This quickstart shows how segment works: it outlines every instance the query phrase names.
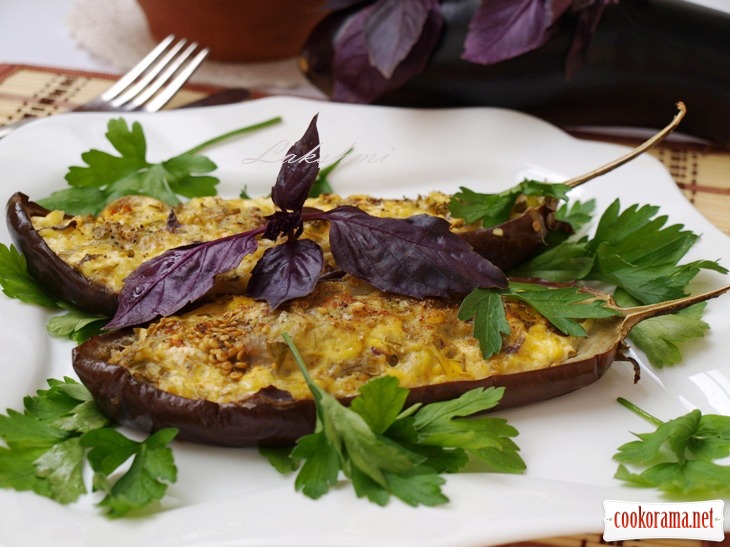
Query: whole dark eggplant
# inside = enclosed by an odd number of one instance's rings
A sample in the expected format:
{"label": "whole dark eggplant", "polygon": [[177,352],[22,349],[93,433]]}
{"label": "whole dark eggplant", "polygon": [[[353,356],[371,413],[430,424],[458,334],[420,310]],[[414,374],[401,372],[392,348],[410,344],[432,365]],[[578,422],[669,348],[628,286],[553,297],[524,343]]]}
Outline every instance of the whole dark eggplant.
{"label": "whole dark eggplant", "polygon": [[[422,107],[488,106],[512,108],[532,114],[560,126],[597,125],[657,128],[664,124],[667,113],[678,100],[686,102],[690,114],[683,123],[683,132],[722,146],[730,146],[730,124],[726,114],[730,109],[730,14],[679,0],[626,0],[607,5],[587,50],[584,62],[570,80],[566,76],[566,60],[579,18],[569,10],[558,20],[554,33],[547,43],[538,49],[506,61],[490,65],[480,65],[462,60],[461,56],[469,22],[480,0],[441,0],[445,22],[441,40],[425,69],[402,86],[381,96],[376,102],[381,104]],[[332,14],[315,28],[303,50],[300,63],[311,82],[329,95],[332,88],[333,41],[353,11],[340,11]]]}

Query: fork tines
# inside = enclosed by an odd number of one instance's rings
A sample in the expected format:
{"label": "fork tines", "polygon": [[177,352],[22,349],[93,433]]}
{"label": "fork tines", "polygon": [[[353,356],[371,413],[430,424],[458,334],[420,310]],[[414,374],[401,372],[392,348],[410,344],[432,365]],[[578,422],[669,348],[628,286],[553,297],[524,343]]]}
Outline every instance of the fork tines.
{"label": "fork tines", "polygon": [[[208,48],[199,49],[197,42],[188,43],[184,38],[176,40],[174,35],[170,35],[162,41],[134,67],[99,97],[90,108],[98,109],[98,103],[106,103],[109,110],[137,110],[154,112],[162,108],[186,82],[206,57],[209,52]],[[82,106],[79,110],[86,109]]]}

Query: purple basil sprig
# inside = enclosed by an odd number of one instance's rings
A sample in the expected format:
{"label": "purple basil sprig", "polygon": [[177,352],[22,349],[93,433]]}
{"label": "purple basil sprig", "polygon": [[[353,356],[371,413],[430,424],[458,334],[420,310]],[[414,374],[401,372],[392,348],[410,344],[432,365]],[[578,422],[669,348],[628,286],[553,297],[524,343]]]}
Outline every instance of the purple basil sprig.
{"label": "purple basil sprig", "polygon": [[381,290],[418,298],[461,296],[478,287],[507,288],[507,279],[499,269],[474,251],[463,239],[452,233],[447,220],[427,215],[418,215],[405,219],[379,218],[351,206],[340,206],[326,212],[302,207],[318,173],[318,160],[319,140],[315,116],[304,135],[291,149],[282,166],[271,196],[279,210],[266,218],[267,224],[253,230],[212,241],[189,245],[170,250],[142,265],[127,278],[119,296],[119,309],[106,329],[115,329],[147,322],[160,315],[169,315],[201,297],[213,287],[215,276],[236,268],[245,256],[256,251],[259,236],[277,241],[283,236],[286,240],[266,250],[252,270],[247,289],[248,296],[267,301],[273,309],[289,300],[311,294],[322,274],[324,263],[322,248],[312,240],[300,239],[305,221],[328,221],[330,225],[330,247],[336,263],[343,271],[366,281]]}

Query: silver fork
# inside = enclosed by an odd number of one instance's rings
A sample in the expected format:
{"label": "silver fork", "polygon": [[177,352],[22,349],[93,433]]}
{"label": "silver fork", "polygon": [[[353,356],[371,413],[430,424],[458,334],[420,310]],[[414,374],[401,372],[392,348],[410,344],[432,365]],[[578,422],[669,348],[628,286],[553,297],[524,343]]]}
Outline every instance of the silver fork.
{"label": "silver fork", "polygon": [[[106,91],[91,101],[71,110],[77,112],[104,111],[135,111],[156,112],[166,105],[187,81],[204,60],[209,52],[208,48],[199,49],[197,42],[188,43],[185,39],[176,40],[174,36],[170,35],[162,41],[139,62]],[[39,118],[29,118],[0,127],[0,139],[14,130]]]}

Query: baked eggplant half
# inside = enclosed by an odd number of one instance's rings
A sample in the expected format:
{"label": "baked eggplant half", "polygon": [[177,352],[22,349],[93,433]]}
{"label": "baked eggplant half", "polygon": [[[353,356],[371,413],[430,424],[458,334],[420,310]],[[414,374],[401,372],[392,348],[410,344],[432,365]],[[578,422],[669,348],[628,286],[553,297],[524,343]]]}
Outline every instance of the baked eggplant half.
{"label": "baked eggplant half", "polygon": [[[224,199],[216,197],[196,198],[176,206],[170,206],[153,198],[142,196],[125,196],[112,203],[98,215],[69,216],[60,211],[49,211],[19,192],[10,197],[7,207],[7,224],[13,240],[26,259],[30,273],[58,298],[89,312],[113,315],[117,309],[119,292],[126,277],[143,263],[175,247],[212,240],[253,229],[266,223],[264,217],[275,212],[271,199]],[[556,200],[550,199],[531,204],[520,202],[515,207],[513,218],[498,227],[487,229],[452,218],[448,210],[449,196],[438,191],[415,199],[380,199],[363,195],[355,195],[345,198],[331,194],[307,201],[306,206],[326,210],[342,205],[353,205],[372,215],[402,218],[423,213],[448,219],[454,232],[461,236],[481,254],[502,270],[509,269],[527,260],[545,245],[545,238],[550,230],[567,230],[570,226],[555,219]],[[234,271],[219,276],[209,296],[244,292],[252,268],[273,242],[262,239],[256,252],[246,257]],[[303,237],[314,240],[324,249],[326,274],[337,269],[329,251],[329,223],[311,222],[305,225]]]}
{"label": "baked eggplant half", "polygon": [[588,336],[580,338],[562,335],[532,308],[518,301],[504,301],[511,330],[500,352],[485,360],[473,335],[471,322],[457,319],[458,303],[440,299],[414,299],[380,292],[363,282],[348,276],[340,280],[321,282],[310,296],[291,301],[272,312],[267,304],[242,296],[225,296],[181,315],[163,318],[145,327],[118,331],[91,338],[73,351],[73,367],[105,414],[120,423],[147,431],[168,427],[178,427],[180,438],[202,443],[233,446],[288,445],[315,428],[315,408],[310,393],[281,335],[287,332],[299,350],[315,383],[347,404],[367,380],[384,375],[397,376],[401,385],[410,389],[409,404],[448,400],[476,387],[502,386],[506,388],[499,409],[525,405],[565,394],[597,381],[616,359],[623,359],[622,343],[632,326],[645,318],[676,310],[729,289],[667,303],[625,310],[619,315],[584,323]]}

